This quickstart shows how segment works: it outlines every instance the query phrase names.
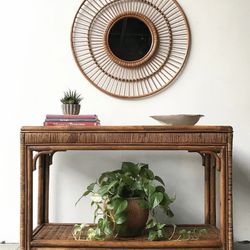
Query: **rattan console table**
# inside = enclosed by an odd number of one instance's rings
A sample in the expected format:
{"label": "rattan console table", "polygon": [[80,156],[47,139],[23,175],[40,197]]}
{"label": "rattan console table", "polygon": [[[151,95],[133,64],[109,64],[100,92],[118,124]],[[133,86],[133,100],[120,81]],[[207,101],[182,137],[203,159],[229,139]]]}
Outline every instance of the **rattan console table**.
{"label": "rattan console table", "polygon": [[[184,127],[176,126],[100,126],[94,127],[66,126],[64,127],[22,127],[21,132],[21,203],[20,246],[21,250],[60,249],[79,249],[83,250],[98,249],[116,249],[167,249],[171,250],[176,249],[202,249],[233,250],[232,203],[232,128],[227,126],[188,126]],[[202,227],[207,227],[208,233],[197,241],[160,241],[152,242],[145,240],[141,237],[137,238],[112,241],[75,241],[70,233],[74,224],[54,224],[49,222],[49,171],[53,156],[57,152],[71,150],[182,150],[200,154],[204,168],[205,184],[205,200],[204,223]],[[38,170],[38,226],[33,229],[33,172]],[[216,224],[216,185],[215,176],[217,170],[219,174],[220,218]],[[215,226],[219,223],[219,229]]]}

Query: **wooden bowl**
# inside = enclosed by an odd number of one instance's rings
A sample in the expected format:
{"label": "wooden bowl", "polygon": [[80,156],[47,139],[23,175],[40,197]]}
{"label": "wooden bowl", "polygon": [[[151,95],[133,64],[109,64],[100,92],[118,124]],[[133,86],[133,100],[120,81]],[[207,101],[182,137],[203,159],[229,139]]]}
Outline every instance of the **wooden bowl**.
{"label": "wooden bowl", "polygon": [[204,116],[205,115],[194,115],[184,114],[180,114],[178,115],[163,115],[149,116],[152,118],[156,120],[165,125],[194,125],[198,122],[200,118]]}

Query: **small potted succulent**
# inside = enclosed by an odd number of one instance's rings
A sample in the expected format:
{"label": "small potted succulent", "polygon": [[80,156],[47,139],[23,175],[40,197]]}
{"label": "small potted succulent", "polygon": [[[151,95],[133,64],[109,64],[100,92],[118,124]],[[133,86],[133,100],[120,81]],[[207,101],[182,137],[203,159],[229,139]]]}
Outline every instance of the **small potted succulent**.
{"label": "small potted succulent", "polygon": [[96,182],[90,184],[78,201],[85,196],[90,194],[92,200],[91,205],[97,206],[94,213],[95,220],[95,224],[80,224],[75,225],[73,232],[74,239],[81,239],[84,230],[86,239],[91,240],[102,240],[113,239],[119,237],[134,237],[146,232],[149,240],[157,240],[164,239],[166,232],[166,225],[158,222],[155,217],[155,209],[161,208],[167,216],[172,217],[173,215],[169,205],[175,200],[167,194],[164,182],[160,177],[156,175],[149,168],[148,164],[141,163],[123,162],[121,168],[117,170],[103,173]]}
{"label": "small potted succulent", "polygon": [[75,91],[69,89],[68,91],[64,92],[64,96],[59,100],[62,102],[62,106],[63,114],[68,115],[77,115],[80,113],[80,109],[81,107],[80,103],[82,100],[81,94],[78,94],[76,90],[73,90]]}

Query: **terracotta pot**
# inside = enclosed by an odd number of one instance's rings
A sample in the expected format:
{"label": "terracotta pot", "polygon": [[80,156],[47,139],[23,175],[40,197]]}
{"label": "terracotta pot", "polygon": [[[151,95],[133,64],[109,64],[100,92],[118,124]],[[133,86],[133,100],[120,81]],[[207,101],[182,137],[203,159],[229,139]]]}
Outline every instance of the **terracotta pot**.
{"label": "terracotta pot", "polygon": [[68,115],[78,115],[80,112],[81,105],[79,104],[63,104],[62,106],[63,114]]}
{"label": "terracotta pot", "polygon": [[127,237],[133,237],[138,236],[142,234],[145,228],[148,218],[149,214],[149,210],[147,209],[141,208],[139,204],[140,198],[128,198],[128,203],[127,214],[126,231],[124,232],[119,233],[120,236]]}

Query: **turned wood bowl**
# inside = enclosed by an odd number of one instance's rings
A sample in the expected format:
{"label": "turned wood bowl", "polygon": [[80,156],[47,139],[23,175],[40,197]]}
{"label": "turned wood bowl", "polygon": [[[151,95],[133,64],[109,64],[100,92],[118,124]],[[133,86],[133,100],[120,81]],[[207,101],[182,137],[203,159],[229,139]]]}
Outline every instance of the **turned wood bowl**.
{"label": "turned wood bowl", "polygon": [[184,114],[180,114],[176,115],[161,115],[149,116],[152,118],[158,121],[162,124],[167,125],[194,125],[198,122],[200,118],[204,116],[205,115],[199,115],[201,114],[196,115]]}

